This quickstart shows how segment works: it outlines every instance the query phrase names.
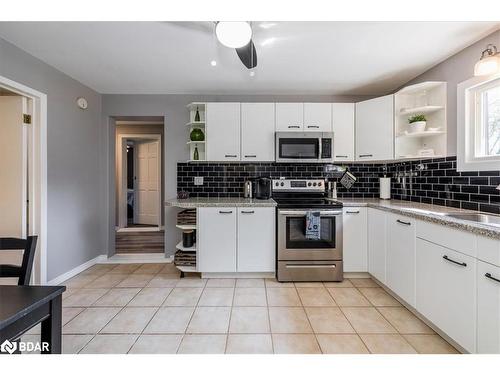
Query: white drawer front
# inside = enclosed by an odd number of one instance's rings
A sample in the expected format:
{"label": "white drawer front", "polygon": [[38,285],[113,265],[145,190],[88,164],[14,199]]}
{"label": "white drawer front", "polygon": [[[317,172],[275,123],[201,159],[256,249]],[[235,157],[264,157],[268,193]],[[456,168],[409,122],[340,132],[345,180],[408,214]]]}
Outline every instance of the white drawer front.
{"label": "white drawer front", "polygon": [[423,221],[417,221],[417,237],[427,240],[434,243],[460,252],[473,257],[476,257],[476,238],[475,234],[468,232],[447,227],[444,226]]}

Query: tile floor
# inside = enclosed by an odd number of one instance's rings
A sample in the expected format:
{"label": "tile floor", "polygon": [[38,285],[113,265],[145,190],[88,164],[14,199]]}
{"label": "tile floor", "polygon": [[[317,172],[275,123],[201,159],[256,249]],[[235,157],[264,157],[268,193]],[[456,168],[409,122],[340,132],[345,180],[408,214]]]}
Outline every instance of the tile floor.
{"label": "tile floor", "polygon": [[[65,282],[68,290],[63,296],[63,353],[298,353],[302,354],[367,353],[456,353],[456,350],[370,279],[352,279],[339,283],[280,283],[271,279],[219,279],[181,278],[172,264],[98,264]],[[28,341],[40,339],[38,326],[22,338]]]}

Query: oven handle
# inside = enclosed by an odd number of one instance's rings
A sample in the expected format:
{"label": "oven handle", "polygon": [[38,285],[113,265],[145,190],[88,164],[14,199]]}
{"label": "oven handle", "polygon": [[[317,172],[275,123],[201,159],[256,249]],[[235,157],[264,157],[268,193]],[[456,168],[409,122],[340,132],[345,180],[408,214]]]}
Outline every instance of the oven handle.
{"label": "oven handle", "polygon": [[[285,216],[304,216],[306,215],[308,211],[284,211],[278,210],[279,214]],[[342,210],[329,210],[327,211],[319,211],[321,216],[335,216],[340,215],[342,214]]]}
{"label": "oven handle", "polygon": [[300,265],[298,264],[294,265],[290,265],[286,264],[285,267],[288,268],[328,268],[336,268],[336,265],[334,264],[313,265],[309,264]]}

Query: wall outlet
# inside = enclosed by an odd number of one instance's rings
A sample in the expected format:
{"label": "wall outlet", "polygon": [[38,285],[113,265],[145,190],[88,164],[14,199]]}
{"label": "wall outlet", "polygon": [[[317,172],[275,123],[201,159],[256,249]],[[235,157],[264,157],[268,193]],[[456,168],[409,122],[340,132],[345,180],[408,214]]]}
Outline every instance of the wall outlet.
{"label": "wall outlet", "polygon": [[203,185],[203,179],[205,178],[201,177],[194,177],[194,185],[199,186],[199,185]]}

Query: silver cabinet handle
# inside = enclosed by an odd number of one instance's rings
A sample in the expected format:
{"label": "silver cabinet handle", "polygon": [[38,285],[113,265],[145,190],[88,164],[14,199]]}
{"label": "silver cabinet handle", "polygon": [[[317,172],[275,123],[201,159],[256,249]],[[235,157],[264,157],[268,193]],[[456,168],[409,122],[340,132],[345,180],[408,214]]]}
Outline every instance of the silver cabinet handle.
{"label": "silver cabinet handle", "polygon": [[336,268],[336,265],[334,264],[316,265],[312,264],[313,265],[302,264],[304,265],[299,264],[293,265],[288,265],[288,264],[284,266],[287,268],[296,268],[294,269],[301,268]]}
{"label": "silver cabinet handle", "polygon": [[397,222],[404,225],[410,226],[411,224],[411,222],[407,222],[399,220],[398,218],[396,221]]}
{"label": "silver cabinet handle", "polygon": [[486,273],[485,276],[487,278],[500,283],[500,279],[496,278],[491,275],[491,273]]}
{"label": "silver cabinet handle", "polygon": [[232,211],[223,211],[219,210],[219,213],[222,214],[230,214],[234,211],[230,210]]}
{"label": "silver cabinet handle", "polygon": [[228,158],[235,158],[238,156],[236,155],[230,154],[226,154],[225,157]]}
{"label": "silver cabinet handle", "polygon": [[248,158],[255,158],[258,156],[256,155],[246,155],[243,157]]}
{"label": "silver cabinet handle", "polygon": [[443,259],[447,261],[463,267],[467,267],[467,263],[463,262],[459,262],[451,259],[446,255],[445,256],[444,254]]}
{"label": "silver cabinet handle", "polygon": [[346,211],[347,214],[358,214],[361,212],[359,211]]}
{"label": "silver cabinet handle", "polygon": [[250,211],[241,211],[242,214],[253,214],[256,212],[252,210]]}
{"label": "silver cabinet handle", "polygon": [[334,157],[339,158],[348,158],[348,155],[337,155]]}
{"label": "silver cabinet handle", "polygon": [[373,157],[373,154],[362,154],[358,156],[362,158],[365,157]]}
{"label": "silver cabinet handle", "polygon": [[315,125],[308,125],[307,128],[319,128],[319,126]]}
{"label": "silver cabinet handle", "polygon": [[295,128],[300,129],[301,127],[302,126],[294,125],[289,125],[288,128]]}

